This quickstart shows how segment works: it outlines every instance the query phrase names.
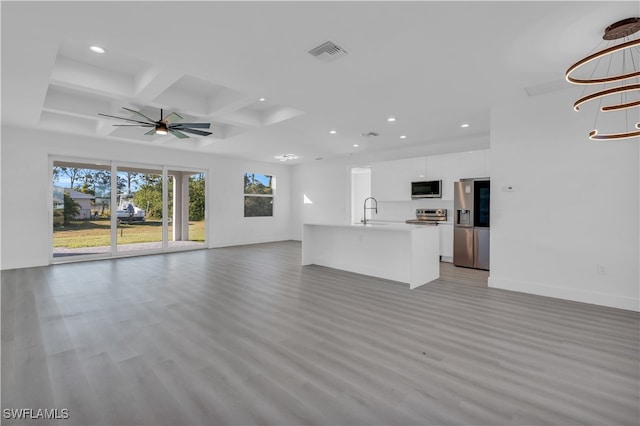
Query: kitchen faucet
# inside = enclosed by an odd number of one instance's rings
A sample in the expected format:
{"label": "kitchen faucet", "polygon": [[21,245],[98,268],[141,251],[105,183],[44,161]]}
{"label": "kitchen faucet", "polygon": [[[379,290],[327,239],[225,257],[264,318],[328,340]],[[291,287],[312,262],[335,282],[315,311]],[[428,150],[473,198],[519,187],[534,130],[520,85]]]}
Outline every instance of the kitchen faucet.
{"label": "kitchen faucet", "polygon": [[[377,200],[373,197],[369,197],[364,200],[363,217],[363,223],[365,226],[367,222],[366,217],[366,210],[368,209],[375,210],[376,215],[377,213]],[[373,207],[368,207],[367,209],[367,201],[371,199],[375,204]]]}

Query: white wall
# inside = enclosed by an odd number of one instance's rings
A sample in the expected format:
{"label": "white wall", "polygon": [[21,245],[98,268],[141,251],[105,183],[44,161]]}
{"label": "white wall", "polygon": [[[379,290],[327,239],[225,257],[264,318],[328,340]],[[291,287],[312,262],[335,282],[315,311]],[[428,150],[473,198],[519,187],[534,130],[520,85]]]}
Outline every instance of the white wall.
{"label": "white wall", "polygon": [[[9,127],[3,127],[1,153],[2,198],[1,227],[1,269],[48,265],[50,256],[49,201],[49,155],[132,162],[137,163],[166,165],[179,167],[208,169],[207,194],[209,225],[207,236],[208,246],[213,247],[290,239],[291,189],[290,168],[285,165],[244,161],[161,147],[153,144],[130,144],[111,139],[104,139],[67,135],[58,133]],[[243,218],[243,172],[270,174],[276,177],[276,193],[274,218]]]}
{"label": "white wall", "polygon": [[[572,108],[576,92],[568,90],[553,94],[525,99],[517,104],[496,108],[492,112],[491,136],[492,194],[491,269],[489,286],[639,311],[639,156],[638,139],[613,142],[596,142],[588,140],[587,135],[593,124],[593,116],[574,112]],[[515,186],[515,192],[504,192],[500,189],[506,185]],[[598,273],[597,265],[604,266],[604,274]]]}
{"label": "white wall", "polygon": [[[302,223],[332,223],[337,224],[348,223],[350,216],[350,166],[347,160],[342,159],[331,161],[321,161],[295,166],[292,169],[292,238],[302,240]],[[303,203],[305,195],[311,203],[307,204]]]}

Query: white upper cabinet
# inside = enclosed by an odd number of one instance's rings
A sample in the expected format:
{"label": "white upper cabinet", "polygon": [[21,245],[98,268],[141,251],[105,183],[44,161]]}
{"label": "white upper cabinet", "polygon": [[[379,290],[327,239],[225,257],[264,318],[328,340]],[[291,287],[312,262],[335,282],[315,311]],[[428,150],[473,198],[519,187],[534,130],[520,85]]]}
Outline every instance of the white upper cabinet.
{"label": "white upper cabinet", "polygon": [[383,201],[411,201],[410,182],[422,180],[442,180],[442,200],[453,200],[453,183],[461,179],[470,178],[490,177],[489,166],[489,150],[479,150],[475,151],[420,157],[398,160],[377,162],[372,164],[372,195],[377,199]]}
{"label": "white upper cabinet", "polygon": [[453,200],[453,183],[461,179],[470,178],[490,177],[487,160],[488,156],[488,150],[475,151],[449,154],[445,155],[443,168],[444,172],[443,181],[443,199]]}
{"label": "white upper cabinet", "polygon": [[437,155],[433,156],[426,156],[426,176],[425,180],[439,180],[443,179],[443,159],[444,155]]}
{"label": "white upper cabinet", "polygon": [[463,152],[461,153],[451,154],[455,160],[454,167],[458,179],[487,177],[485,166],[486,149],[479,151]]}
{"label": "white upper cabinet", "polygon": [[407,201],[411,200],[411,181],[425,180],[425,157],[416,157],[407,159],[378,162],[372,163],[371,186],[372,196],[381,201]]}

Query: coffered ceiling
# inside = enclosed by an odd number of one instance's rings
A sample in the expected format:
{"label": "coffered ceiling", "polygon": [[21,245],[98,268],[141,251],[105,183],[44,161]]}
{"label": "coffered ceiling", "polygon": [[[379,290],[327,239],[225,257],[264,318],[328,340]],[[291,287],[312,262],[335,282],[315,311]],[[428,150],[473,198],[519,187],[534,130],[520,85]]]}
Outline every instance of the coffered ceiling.
{"label": "coffered ceiling", "polygon": [[[130,143],[222,154],[261,161],[277,161],[275,155],[290,153],[299,155],[297,162],[473,137],[488,138],[490,107],[557,90],[572,90],[562,79],[567,66],[597,45],[605,27],[616,20],[640,15],[640,2],[617,2],[455,2],[241,2],[2,2],[2,124],[85,135],[96,144],[118,139]],[[152,118],[175,110],[188,122],[212,122],[212,136],[178,139],[171,135],[145,136],[146,128],[112,126],[125,123],[102,117],[98,113],[134,118],[121,106],[138,110]],[[328,40],[334,42],[348,53],[327,61],[307,53]],[[88,50],[93,45],[106,49],[103,55]],[[372,131],[380,136],[361,136]]]}

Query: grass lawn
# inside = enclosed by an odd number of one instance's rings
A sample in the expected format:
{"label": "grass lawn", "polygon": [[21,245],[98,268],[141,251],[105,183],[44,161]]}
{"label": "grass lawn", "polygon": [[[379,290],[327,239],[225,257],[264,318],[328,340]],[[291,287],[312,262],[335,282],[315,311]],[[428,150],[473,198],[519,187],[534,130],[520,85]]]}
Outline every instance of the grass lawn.
{"label": "grass lawn", "polygon": [[[54,229],[53,237],[54,247],[77,248],[87,247],[110,246],[110,219],[97,219],[95,220],[77,220],[64,227],[58,227]],[[162,241],[162,221],[148,220],[144,222],[122,223],[118,225],[117,234],[117,244],[127,244]],[[205,236],[205,228],[204,221],[189,222],[189,240],[204,242]],[[168,226],[170,240],[172,233],[172,225]]]}

